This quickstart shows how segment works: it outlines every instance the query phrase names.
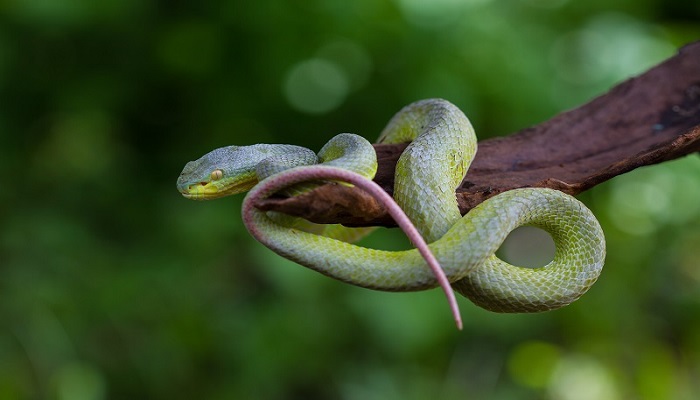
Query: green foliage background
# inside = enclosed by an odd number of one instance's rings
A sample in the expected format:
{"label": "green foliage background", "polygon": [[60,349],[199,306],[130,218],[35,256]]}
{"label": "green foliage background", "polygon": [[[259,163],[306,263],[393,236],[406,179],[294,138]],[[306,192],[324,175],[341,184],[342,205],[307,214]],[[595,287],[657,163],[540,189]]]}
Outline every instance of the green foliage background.
{"label": "green foliage background", "polygon": [[[319,149],[334,133],[354,132],[373,139],[396,110],[419,98],[444,97],[462,107],[482,138],[508,134],[576,106],[674,54],[681,45],[700,38],[700,2],[633,0],[411,0],[297,1],[11,0],[0,3],[0,398],[5,399],[290,399],[696,399],[700,392],[700,159],[694,156],[617,177],[580,197],[598,215],[608,238],[608,261],[599,282],[578,303],[559,311],[535,315],[500,315],[483,311],[460,299],[466,329],[456,332],[440,291],[405,294],[380,293],[343,285],[281,259],[249,238],[239,219],[240,197],[204,203],[185,200],[175,191],[174,182],[184,163],[220,145],[287,142]],[[404,245],[394,232],[382,232],[372,243],[388,247]]]}

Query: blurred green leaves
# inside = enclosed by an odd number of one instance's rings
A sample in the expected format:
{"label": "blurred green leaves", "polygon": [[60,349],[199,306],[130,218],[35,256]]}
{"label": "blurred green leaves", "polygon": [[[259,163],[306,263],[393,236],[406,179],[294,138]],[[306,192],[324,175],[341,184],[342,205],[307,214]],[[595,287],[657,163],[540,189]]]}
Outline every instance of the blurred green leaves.
{"label": "blurred green leaves", "polygon": [[[497,315],[462,303],[466,330],[455,331],[440,292],[397,294],[373,292],[338,283],[279,258],[249,238],[239,219],[240,197],[203,204],[185,200],[173,188],[183,164],[218,146],[261,142],[298,144],[318,149],[337,132],[355,132],[373,140],[394,112],[418,98],[444,97],[464,108],[481,138],[508,134],[578,105],[673,54],[683,43],[700,38],[700,11],[694,2],[664,1],[471,0],[315,1],[292,3],[270,1],[158,2],[153,1],[9,0],[0,5],[0,399],[216,398],[477,399],[695,398],[700,392],[700,209],[700,159],[692,157],[636,171],[617,178],[581,196],[600,219],[608,239],[608,260],[600,281],[580,301],[563,310],[539,315]],[[367,243],[387,249],[407,246],[398,233],[382,230]],[[508,255],[517,247],[536,247],[538,240],[529,235],[502,249]]]}

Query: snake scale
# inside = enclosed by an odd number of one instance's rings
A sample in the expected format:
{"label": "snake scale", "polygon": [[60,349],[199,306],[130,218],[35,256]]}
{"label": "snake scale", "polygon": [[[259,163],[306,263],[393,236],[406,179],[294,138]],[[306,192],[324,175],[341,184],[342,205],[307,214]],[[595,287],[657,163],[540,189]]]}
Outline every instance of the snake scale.
{"label": "snake scale", "polygon": [[[601,273],[605,257],[605,240],[601,227],[591,211],[573,197],[555,190],[542,188],[524,188],[507,191],[485,201],[461,217],[454,192],[462,181],[476,152],[477,140],[469,120],[456,106],[443,99],[427,99],[407,105],[393,117],[379,137],[379,143],[411,142],[398,160],[395,178],[394,201],[371,181],[376,171],[376,155],[370,143],[357,135],[341,134],[333,138],[317,155],[309,149],[291,145],[230,146],[217,149],[186,165],[177,182],[178,189],[187,199],[204,200],[249,191],[243,203],[243,220],[249,232],[259,241],[280,255],[328,276],[357,286],[386,291],[415,291],[443,286],[458,325],[462,322],[450,286],[479,306],[495,312],[536,312],[560,308],[576,300],[588,290]],[[348,242],[358,234],[347,234],[349,228],[333,226],[325,228],[283,214],[259,211],[253,204],[276,193],[296,195],[328,181],[354,185],[369,192],[384,204],[417,248],[403,251],[388,251],[364,248]],[[556,247],[553,261],[539,269],[509,265],[494,254],[512,230],[523,225],[539,227],[551,235]]]}

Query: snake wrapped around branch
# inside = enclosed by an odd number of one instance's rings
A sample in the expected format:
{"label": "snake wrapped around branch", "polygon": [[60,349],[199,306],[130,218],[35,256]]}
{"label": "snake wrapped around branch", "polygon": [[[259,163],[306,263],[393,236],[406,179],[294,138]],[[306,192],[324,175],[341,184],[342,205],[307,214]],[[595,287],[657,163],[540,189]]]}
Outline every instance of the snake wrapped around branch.
{"label": "snake wrapped around branch", "polygon": [[[585,293],[598,278],[605,260],[605,239],[600,225],[590,210],[573,197],[555,190],[542,188],[521,188],[502,193],[483,202],[464,216],[460,214],[455,195],[476,153],[477,140],[469,120],[456,106],[443,99],[427,99],[407,105],[393,117],[379,137],[379,143],[410,143],[397,162],[393,199],[371,181],[377,169],[376,155],[370,143],[358,135],[341,134],[330,140],[318,154],[299,146],[264,144],[222,147],[186,164],[177,182],[178,189],[187,199],[204,200],[249,191],[243,203],[243,220],[249,232],[259,241],[280,255],[328,276],[357,286],[386,291],[417,291],[441,286],[446,294],[458,326],[462,325],[452,288],[483,308],[499,312],[535,312],[556,309],[569,304]],[[367,233],[369,229],[347,228],[337,225],[322,226],[279,213],[259,211],[254,204],[278,192],[288,196],[300,194],[328,181],[353,185],[372,194],[385,206],[417,249],[390,251],[365,248],[350,243]],[[550,234],[556,246],[553,260],[543,267],[533,268],[514,266],[498,258],[495,253],[512,230],[525,225],[539,227]]]}

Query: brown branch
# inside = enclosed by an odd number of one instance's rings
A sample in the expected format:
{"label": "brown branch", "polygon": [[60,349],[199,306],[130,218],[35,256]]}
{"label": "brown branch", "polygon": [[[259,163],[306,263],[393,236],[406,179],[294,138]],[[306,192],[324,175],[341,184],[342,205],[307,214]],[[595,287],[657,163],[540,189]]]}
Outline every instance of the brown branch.
{"label": "brown branch", "polygon": [[[467,176],[458,189],[456,195],[463,214],[484,200],[507,190],[524,187],[548,187],[575,195],[607,180],[641,166],[655,164],[700,151],[700,41],[685,47],[675,56],[637,77],[623,82],[604,95],[578,108],[558,115],[550,120],[507,137],[490,139],[479,142],[479,149]],[[335,184],[327,184],[307,194],[291,198],[273,198],[261,202],[258,207],[264,210],[273,210],[303,217],[318,223],[341,223],[351,226],[381,225],[392,226],[393,222],[382,207],[362,191]],[[406,144],[398,145],[375,145],[379,161],[379,169],[375,181],[391,194],[395,163]]]}

